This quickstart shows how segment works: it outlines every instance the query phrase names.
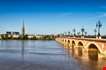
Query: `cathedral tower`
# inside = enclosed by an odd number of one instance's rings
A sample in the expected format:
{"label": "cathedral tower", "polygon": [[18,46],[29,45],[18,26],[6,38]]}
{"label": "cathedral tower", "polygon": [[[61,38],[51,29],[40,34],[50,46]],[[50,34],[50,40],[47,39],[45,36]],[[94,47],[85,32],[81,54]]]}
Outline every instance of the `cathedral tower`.
{"label": "cathedral tower", "polygon": [[24,22],[23,20],[22,31],[22,35],[24,38],[25,32],[25,27]]}

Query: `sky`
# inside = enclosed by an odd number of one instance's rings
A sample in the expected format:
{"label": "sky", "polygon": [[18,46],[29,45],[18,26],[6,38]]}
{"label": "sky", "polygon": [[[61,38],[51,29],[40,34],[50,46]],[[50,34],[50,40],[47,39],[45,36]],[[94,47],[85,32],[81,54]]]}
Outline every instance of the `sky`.
{"label": "sky", "polygon": [[84,27],[87,34],[94,34],[94,30],[96,27],[96,23],[97,23],[99,19],[102,23],[101,34],[104,35],[106,34],[106,0],[0,0],[0,33],[5,33],[7,31],[17,31],[21,32],[22,24],[24,20],[26,31],[26,33],[33,34],[47,34],[67,32],[70,31],[71,33],[73,28],[74,29],[75,28],[77,32],[81,31],[81,28]]}

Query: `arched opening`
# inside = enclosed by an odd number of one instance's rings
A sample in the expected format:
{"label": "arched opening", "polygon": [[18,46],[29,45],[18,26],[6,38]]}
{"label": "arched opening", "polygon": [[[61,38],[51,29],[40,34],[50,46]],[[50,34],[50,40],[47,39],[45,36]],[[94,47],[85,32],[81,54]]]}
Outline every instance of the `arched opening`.
{"label": "arched opening", "polygon": [[99,51],[96,45],[94,44],[90,44],[88,48],[88,55],[89,59],[94,60],[98,60],[98,55]]}
{"label": "arched opening", "polygon": [[70,40],[68,40],[68,43],[70,43]]}
{"label": "arched opening", "polygon": [[74,51],[75,41],[72,41],[72,55],[74,55],[75,49]]}
{"label": "arched opening", "polygon": [[80,42],[78,44],[78,49],[77,53],[78,51],[78,56],[82,56],[83,54],[82,50],[83,48],[83,44],[84,43]]}
{"label": "arched opening", "polygon": [[70,46],[70,40],[67,40],[67,47],[69,50]]}
{"label": "arched opening", "polygon": [[78,46],[83,46],[83,44],[84,43],[80,42],[79,41]]}
{"label": "arched opening", "polygon": [[76,46],[75,45],[75,41],[72,41],[72,47]]}
{"label": "arched opening", "polygon": [[70,44],[70,40],[68,40],[68,46]]}

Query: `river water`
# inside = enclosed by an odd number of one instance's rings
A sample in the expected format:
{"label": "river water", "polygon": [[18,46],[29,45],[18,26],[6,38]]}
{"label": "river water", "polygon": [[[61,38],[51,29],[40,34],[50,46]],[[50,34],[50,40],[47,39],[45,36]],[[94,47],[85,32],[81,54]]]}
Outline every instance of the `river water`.
{"label": "river water", "polygon": [[72,55],[70,54],[72,53],[68,53],[69,50],[63,48],[63,46],[55,41],[44,41],[38,40],[40,41],[30,40],[25,41],[19,40],[1,40],[0,43],[0,70],[102,70],[102,67],[106,64],[106,60],[92,61],[91,61],[87,59],[82,59],[82,57],[76,57]]}

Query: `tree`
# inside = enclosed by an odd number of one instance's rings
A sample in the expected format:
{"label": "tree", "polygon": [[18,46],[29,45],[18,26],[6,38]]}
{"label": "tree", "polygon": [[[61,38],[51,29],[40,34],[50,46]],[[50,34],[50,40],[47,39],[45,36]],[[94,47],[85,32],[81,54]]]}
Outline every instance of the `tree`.
{"label": "tree", "polygon": [[98,30],[98,35],[97,35],[99,38],[100,34],[100,29],[102,26],[101,21],[99,20],[96,25],[96,27]]}

